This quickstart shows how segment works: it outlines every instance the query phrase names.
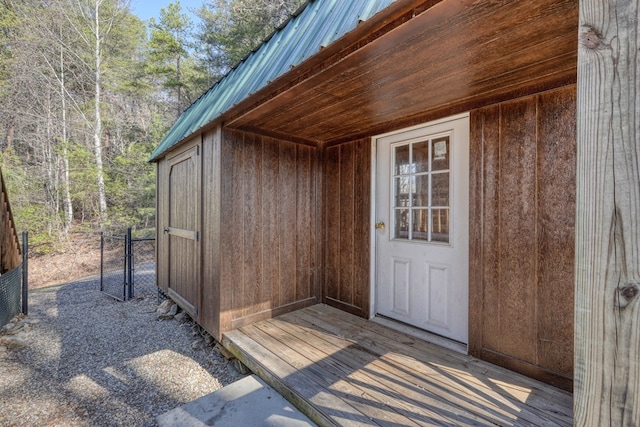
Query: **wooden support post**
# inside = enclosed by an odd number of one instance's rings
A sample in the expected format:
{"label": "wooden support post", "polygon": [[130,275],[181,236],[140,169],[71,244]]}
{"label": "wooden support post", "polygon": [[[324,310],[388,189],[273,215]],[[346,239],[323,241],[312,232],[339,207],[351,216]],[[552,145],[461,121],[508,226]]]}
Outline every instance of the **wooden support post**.
{"label": "wooden support post", "polygon": [[640,426],[640,77],[639,0],[580,0],[580,13],[578,75],[576,268],[574,413],[576,426]]}

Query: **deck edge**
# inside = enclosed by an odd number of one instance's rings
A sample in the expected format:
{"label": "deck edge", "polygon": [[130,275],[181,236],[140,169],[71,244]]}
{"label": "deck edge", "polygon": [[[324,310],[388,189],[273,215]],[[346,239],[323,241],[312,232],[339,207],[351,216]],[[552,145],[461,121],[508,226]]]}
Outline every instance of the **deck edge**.
{"label": "deck edge", "polygon": [[244,353],[239,346],[237,346],[233,340],[234,331],[230,331],[223,334],[221,344],[241,362],[255,374],[320,427],[335,427],[339,426],[328,417],[320,411],[307,399],[293,390],[261,364],[255,359]]}

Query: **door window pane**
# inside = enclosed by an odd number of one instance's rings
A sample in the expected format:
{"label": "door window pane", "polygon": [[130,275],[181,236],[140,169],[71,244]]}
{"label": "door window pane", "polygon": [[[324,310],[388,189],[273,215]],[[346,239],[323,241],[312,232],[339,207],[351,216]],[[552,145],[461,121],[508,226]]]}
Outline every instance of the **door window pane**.
{"label": "door window pane", "polygon": [[396,177],[395,180],[395,207],[410,207],[410,202],[409,197],[412,191],[412,182],[415,177]]}
{"label": "door window pane", "polygon": [[410,172],[410,145],[403,145],[401,146],[396,146],[395,149],[394,163],[395,161],[394,170],[394,175],[409,174]]}
{"label": "door window pane", "polygon": [[415,188],[412,207],[429,207],[429,175],[419,175],[415,177]]}
{"label": "door window pane", "polygon": [[415,240],[420,240],[429,241],[429,221],[428,217],[429,211],[428,209],[414,209],[413,212],[413,217],[412,238]]}
{"label": "door window pane", "polygon": [[449,242],[449,209],[432,209],[432,227],[431,240],[439,242]]}
{"label": "door window pane", "polygon": [[428,172],[429,168],[429,141],[423,141],[416,143],[412,144],[412,152],[414,168],[413,172],[418,173]]}
{"label": "door window pane", "polygon": [[395,216],[394,221],[395,226],[394,233],[394,238],[409,239],[409,209],[395,209],[394,212]]}
{"label": "door window pane", "polygon": [[436,139],[432,140],[432,166],[431,170],[434,171],[448,170],[449,168],[450,149],[449,144],[449,136]]}
{"label": "door window pane", "polygon": [[438,207],[449,207],[449,178],[450,174],[447,172],[445,173],[432,174],[432,201],[431,206]]}
{"label": "door window pane", "polygon": [[450,174],[450,136],[439,136],[436,138],[393,146],[392,184],[393,192],[392,198],[393,238],[423,241],[428,242],[449,242]]}

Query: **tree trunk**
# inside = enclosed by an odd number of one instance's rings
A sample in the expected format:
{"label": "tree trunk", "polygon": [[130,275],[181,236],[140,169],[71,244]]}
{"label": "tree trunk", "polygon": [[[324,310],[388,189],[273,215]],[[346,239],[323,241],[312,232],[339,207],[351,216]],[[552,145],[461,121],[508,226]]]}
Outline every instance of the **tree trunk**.
{"label": "tree trunk", "polygon": [[95,119],[93,133],[94,147],[94,151],[97,169],[97,179],[99,198],[100,222],[103,227],[107,224],[107,209],[104,178],[103,171],[102,146],[101,138],[102,130],[102,124],[100,111],[101,91],[101,38],[100,29],[99,12],[101,1],[95,0],[95,29],[95,89]]}
{"label": "tree trunk", "polygon": [[71,199],[70,190],[69,165],[69,161],[67,145],[67,129],[66,106],[65,73],[65,69],[64,54],[62,46],[60,48],[60,93],[61,99],[62,139],[63,173],[63,183],[65,214],[65,220],[63,232],[66,236],[70,230],[73,218],[73,207]]}

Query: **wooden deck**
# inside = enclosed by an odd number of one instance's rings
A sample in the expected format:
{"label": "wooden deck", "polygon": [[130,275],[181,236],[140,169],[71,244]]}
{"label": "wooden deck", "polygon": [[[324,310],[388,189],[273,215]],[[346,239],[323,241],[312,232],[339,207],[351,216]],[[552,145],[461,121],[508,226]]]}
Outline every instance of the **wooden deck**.
{"label": "wooden deck", "polygon": [[240,360],[320,425],[365,426],[430,426],[438,425],[456,426],[487,425],[496,426],[573,426],[572,401],[571,394],[504,369],[429,343],[324,305],[316,305],[277,318],[257,323],[226,333],[222,343]]}

